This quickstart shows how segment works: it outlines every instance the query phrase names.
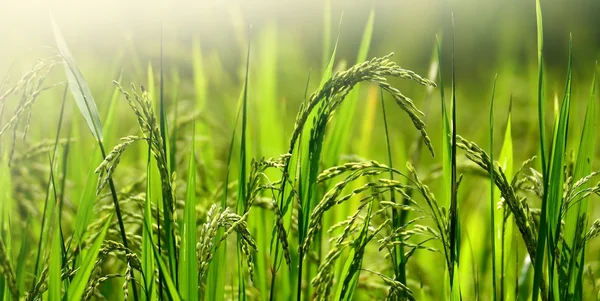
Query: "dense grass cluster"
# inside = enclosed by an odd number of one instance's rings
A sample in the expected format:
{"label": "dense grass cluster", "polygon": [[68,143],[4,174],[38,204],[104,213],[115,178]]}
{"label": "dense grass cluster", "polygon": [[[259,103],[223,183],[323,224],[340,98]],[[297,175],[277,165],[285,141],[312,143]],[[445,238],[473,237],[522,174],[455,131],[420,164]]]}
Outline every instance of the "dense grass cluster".
{"label": "dense grass cluster", "polygon": [[[337,43],[327,53],[318,87],[313,94],[307,94],[314,72],[308,74],[304,98],[292,122],[275,118],[280,105],[268,89],[274,69],[263,80],[261,115],[253,116],[250,79],[252,34],[245,55],[246,65],[234,123],[223,155],[215,154],[215,135],[204,111],[206,82],[198,47],[193,50],[194,79],[177,79],[192,82],[199,100],[191,110],[178,97],[178,90],[166,84],[162,61],[157,74],[149,67],[147,83],[126,85],[115,79],[107,111],[102,113],[57,24],[52,22],[57,47],[14,82],[7,75],[0,85],[0,290],[1,300],[359,300],[366,299],[389,300],[588,300],[598,294],[598,266],[589,243],[600,234],[600,222],[588,215],[588,199],[600,193],[599,171],[593,171],[596,101],[594,76],[581,129],[571,127],[572,54],[569,58],[563,102],[556,101],[551,131],[547,132],[542,13],[538,0],[537,8],[539,155],[519,164],[515,161],[509,109],[500,152],[494,145],[495,80],[491,93],[488,144],[484,148],[457,133],[456,81],[453,49],[443,50],[438,39],[428,79],[393,62],[393,54],[367,59],[375,19],[372,11],[366,25],[355,65],[335,69]],[[359,110],[365,113],[363,130],[370,138],[374,123],[381,122],[385,131],[377,136],[385,140],[384,161],[341,153],[353,139],[348,129]],[[422,110],[393,83],[402,81],[423,88],[428,101],[440,94],[441,127],[427,130],[440,133],[441,147],[434,151],[434,143],[426,130],[426,104]],[[40,100],[60,105],[56,133],[34,142],[24,142],[35,122],[32,108]],[[415,133],[410,153],[399,149],[392,136],[390,119],[393,108],[404,113],[405,127],[395,130]],[[464,190],[484,189],[477,223],[467,220]],[[433,170],[421,167],[420,153],[435,157],[439,163]],[[442,52],[452,52],[452,71],[442,70]],[[48,79],[63,68],[66,81],[47,84]],[[122,109],[134,127],[124,128],[117,111]],[[445,95],[443,78],[451,78],[451,95]],[[375,120],[375,109],[379,103],[383,119]],[[61,98],[52,99],[50,91],[61,89]],[[73,116],[68,116],[71,98],[75,100]],[[575,148],[568,135],[580,135]],[[360,88],[368,87],[368,97],[363,100]],[[255,131],[264,133],[257,143]]]}

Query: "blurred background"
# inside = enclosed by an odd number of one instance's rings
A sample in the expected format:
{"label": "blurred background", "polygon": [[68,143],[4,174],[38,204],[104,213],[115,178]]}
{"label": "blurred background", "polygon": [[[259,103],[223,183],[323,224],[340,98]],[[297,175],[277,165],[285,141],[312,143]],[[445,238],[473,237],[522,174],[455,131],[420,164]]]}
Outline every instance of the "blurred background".
{"label": "blurred background", "polygon": [[[394,60],[402,66],[427,76],[437,34],[443,42],[443,65],[446,70],[450,69],[452,13],[455,20],[455,50],[458,105],[459,131],[465,135],[474,129],[470,124],[485,124],[487,115],[478,113],[488,108],[488,100],[494,76],[498,72],[498,118],[505,114],[511,93],[514,101],[514,139],[523,141],[524,157],[535,153],[535,146],[524,142],[535,129],[530,129],[531,109],[535,106],[536,50],[535,2],[519,0],[485,1],[468,0],[452,1],[334,1],[326,15],[324,1],[178,1],[174,2],[120,1],[104,1],[92,4],[70,1],[33,4],[19,1],[4,2],[0,15],[0,39],[3,43],[0,70],[5,73],[14,61],[13,70],[29,67],[28,60],[49,54],[43,46],[55,46],[48,15],[51,10],[94,93],[103,93],[122,69],[124,82],[145,80],[148,63],[159,66],[162,33],[164,59],[167,81],[171,80],[175,71],[181,79],[181,98],[194,98],[191,86],[193,43],[199,44],[208,78],[207,102],[215,105],[213,112],[223,118],[232,114],[223,106],[214,103],[235,103],[241,84],[249,26],[252,26],[253,55],[251,61],[251,76],[260,76],[263,61],[268,60],[276,70],[276,98],[294,104],[286,107],[290,119],[303,96],[305,82],[309,71],[320,71],[323,65],[325,40],[332,45],[339,30],[337,65],[341,67],[355,62],[362,33],[371,9],[375,13],[374,31],[368,58],[395,52]],[[562,95],[566,71],[569,34],[573,35],[575,113],[583,116],[582,100],[586,99],[600,41],[600,2],[588,0],[543,0],[544,34],[548,95],[550,102],[555,94]],[[260,49],[275,40],[273,53],[262,55]],[[324,38],[324,18],[329,17],[331,35]],[[428,121],[435,123],[440,110],[431,110]],[[418,86],[398,84],[409,94]],[[418,106],[423,109],[422,100],[413,94]],[[102,108],[104,99],[96,100]]]}

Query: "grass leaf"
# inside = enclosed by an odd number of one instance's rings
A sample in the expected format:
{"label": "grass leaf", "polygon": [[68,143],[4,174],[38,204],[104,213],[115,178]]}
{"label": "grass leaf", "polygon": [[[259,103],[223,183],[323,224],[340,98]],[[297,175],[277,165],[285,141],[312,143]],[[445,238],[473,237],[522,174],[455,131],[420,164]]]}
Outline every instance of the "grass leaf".
{"label": "grass leaf", "polygon": [[196,170],[194,144],[195,144],[195,132],[193,129],[192,134],[192,141],[190,145],[190,154],[188,172],[188,177],[185,201],[183,227],[182,238],[180,252],[180,264],[179,289],[184,300],[193,301],[198,300],[198,276],[197,278],[198,262],[196,252],[197,235],[196,220]]}
{"label": "grass leaf", "polygon": [[[497,278],[496,263],[497,259],[496,248],[496,220],[495,222],[496,209],[494,193],[496,189],[495,186],[493,167],[493,165],[490,165],[490,171],[489,169],[490,179],[490,235],[492,258],[491,257],[492,263],[492,295],[494,301],[497,299],[497,283],[496,285]],[[494,79],[491,98],[490,111],[490,156],[493,161],[494,155],[494,99],[496,88],[497,74]]]}
{"label": "grass leaf", "polygon": [[[545,108],[543,90],[544,92],[543,77],[543,29],[542,14],[540,0],[536,0],[537,39],[538,59],[538,89],[537,93],[538,107],[538,125],[540,142],[539,149],[541,161],[542,171],[544,182],[548,182],[548,177],[545,146],[546,142],[545,127]],[[544,251],[546,243],[547,223],[546,215],[547,207],[547,201],[546,183],[543,183],[544,188],[542,200],[540,226],[539,224],[536,252],[536,257],[534,260],[534,278],[532,292],[532,301],[537,301],[538,295],[540,290],[543,272],[544,258]]]}
{"label": "grass leaf", "polygon": [[48,287],[49,297],[48,295],[49,300],[60,300],[62,295],[61,288],[62,279],[61,278],[62,260],[62,256],[63,252],[62,243],[60,238],[59,215],[60,213],[57,209],[54,215],[54,226],[52,238],[50,258],[49,267],[49,280]]}
{"label": "grass leaf", "polygon": [[[152,240],[153,233],[147,227],[143,227],[142,236],[142,266],[143,284],[142,286],[145,292],[142,299],[144,300],[151,301],[157,300],[156,290],[154,286],[155,280],[154,281],[155,268],[153,252]],[[155,185],[154,179],[157,175],[156,167],[153,164],[151,150],[150,146],[148,147],[147,164],[147,168],[146,193],[144,205],[144,219],[153,224],[152,209],[152,202],[156,197],[153,191],[152,187],[160,187]]]}
{"label": "grass leaf", "polygon": [[[582,281],[580,270],[583,270],[583,255],[585,248],[585,241],[581,250],[575,250],[578,239],[587,226],[588,197],[585,197],[567,210],[565,219],[564,242],[568,247],[572,251],[567,273],[568,279],[563,279],[568,282],[568,289],[562,297],[566,298],[569,296],[582,296],[581,287],[577,288],[577,283]],[[576,161],[573,173],[573,180],[577,181],[589,175],[592,171],[592,160],[594,159],[595,143],[595,132],[596,128],[595,119],[595,105],[596,71],[594,66],[594,74],[592,82],[582,131],[578,149]],[[581,189],[589,189],[590,183],[583,184]],[[586,222],[583,226],[578,222],[582,217]]]}
{"label": "grass leaf", "polygon": [[57,46],[60,53],[65,62],[65,70],[70,89],[79,109],[92,133],[96,140],[102,141],[103,137],[103,131],[97,107],[88,85],[78,67],[74,58],[70,52],[58,26],[51,15],[50,17]]}

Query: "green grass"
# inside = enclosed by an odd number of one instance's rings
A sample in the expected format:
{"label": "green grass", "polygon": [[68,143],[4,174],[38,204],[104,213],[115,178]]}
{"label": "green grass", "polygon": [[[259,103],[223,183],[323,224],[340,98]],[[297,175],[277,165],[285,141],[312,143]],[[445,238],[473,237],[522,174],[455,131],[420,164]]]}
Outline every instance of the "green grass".
{"label": "green grass", "polygon": [[[376,4],[359,20],[340,19],[335,37],[332,31],[335,3],[324,2],[322,45],[306,56],[315,56],[319,66],[309,65],[282,41],[290,41],[275,20],[248,27],[234,13],[239,43],[231,49],[240,59],[226,62],[202,40],[190,39],[189,49],[168,43],[162,27],[154,58],[149,60],[130,49],[135,70],[106,65],[78,56],[76,41],[65,39],[57,23],[49,17],[56,48],[44,49],[45,58],[35,61],[28,70],[10,69],[0,87],[0,300],[370,300],[590,300],[597,297],[600,222],[596,217],[594,201],[600,190],[595,169],[596,77],[578,69],[577,61],[583,42],[571,37],[561,72],[546,67],[548,58],[543,39],[542,4],[537,0],[530,21],[537,20],[537,39],[522,47],[538,59],[504,63],[492,82],[477,87],[492,100],[479,105],[469,95],[478,74],[467,74],[468,66],[459,55],[466,37],[460,14],[445,14],[449,22],[439,33],[451,33],[445,41],[434,36],[422,38],[432,47],[428,79],[420,75],[423,66],[405,59],[413,44],[382,52],[379,16],[386,14]],[[518,83],[506,72],[521,63],[535,83]],[[557,95],[551,128],[545,107],[551,94]],[[353,37],[344,29],[359,24]],[[97,80],[115,76],[114,83]],[[350,39],[357,49],[346,49]],[[175,63],[181,55],[186,66]]]}

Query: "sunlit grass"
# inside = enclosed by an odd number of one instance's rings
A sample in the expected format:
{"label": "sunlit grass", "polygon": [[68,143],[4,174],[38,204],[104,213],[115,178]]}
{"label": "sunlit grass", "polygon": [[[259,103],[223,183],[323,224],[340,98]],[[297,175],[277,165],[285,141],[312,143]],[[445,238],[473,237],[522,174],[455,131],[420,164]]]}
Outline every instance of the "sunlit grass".
{"label": "sunlit grass", "polygon": [[[426,36],[434,44],[428,78],[410,70],[411,62],[403,62],[401,49],[386,55],[370,53],[377,26],[377,10],[370,10],[357,40],[356,57],[348,64],[343,55],[343,29],[348,17],[339,21],[337,32],[332,31],[331,4],[325,3],[321,69],[292,70],[308,80],[283,84],[280,73],[296,60],[282,51],[281,35],[274,22],[258,30],[249,26],[243,39],[242,59],[232,72],[224,72],[218,55],[206,54],[200,40],[191,41],[188,71],[168,66],[161,32],[159,62],[138,62],[145,70],[110,70],[117,77],[101,100],[91,76],[82,73],[57,24],[49,20],[56,44],[26,72],[0,83],[0,294],[3,300],[350,300],[587,300],[597,295],[597,245],[589,242],[600,234],[600,221],[592,221],[591,198],[600,191],[593,165],[595,153],[596,85],[595,67],[581,128],[574,128],[575,88],[590,79],[576,80],[573,62],[577,58],[569,41],[563,94],[556,102],[551,132],[546,128],[547,78],[543,43],[542,4],[536,0],[537,38],[537,83],[525,92],[537,92],[529,113],[539,155],[520,163],[523,125],[516,121],[512,90],[501,84],[502,73],[495,76],[490,92],[491,102],[485,112],[470,112],[469,102],[460,91],[469,85],[455,57],[463,32],[455,32],[453,14],[446,41]],[[32,112],[42,102],[54,105],[46,114],[55,120],[45,136],[34,130],[39,124]],[[290,85],[305,93],[293,99],[282,99]],[[227,80],[228,88],[215,91],[214,76]],[[219,103],[213,95],[231,99],[231,103]],[[460,119],[464,111],[474,116],[470,120]],[[485,148],[474,143],[484,138]]]}

